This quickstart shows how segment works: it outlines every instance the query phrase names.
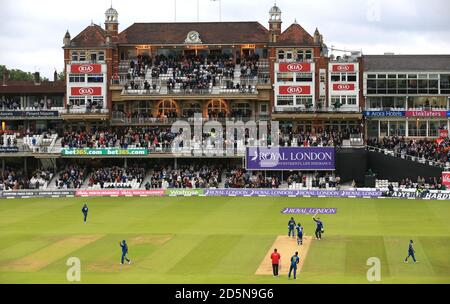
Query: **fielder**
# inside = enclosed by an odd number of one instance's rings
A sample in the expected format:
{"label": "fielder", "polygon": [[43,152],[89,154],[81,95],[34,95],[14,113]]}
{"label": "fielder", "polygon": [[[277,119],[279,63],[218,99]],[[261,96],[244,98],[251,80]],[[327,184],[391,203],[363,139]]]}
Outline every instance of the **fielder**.
{"label": "fielder", "polygon": [[415,257],[415,251],[413,247],[413,240],[410,240],[408,251],[408,255],[403,262],[408,263],[409,256],[410,258],[411,256],[413,260],[415,264],[416,263],[418,262]]}
{"label": "fielder", "polygon": [[296,253],[291,257],[291,263],[289,272],[288,277],[290,280],[292,271],[294,271],[294,280],[296,280],[297,265],[298,265],[300,260],[298,254],[298,252],[294,252]]}
{"label": "fielder", "polygon": [[313,215],[313,219],[316,223],[316,225],[315,236],[317,240],[321,240],[322,238],[322,234],[324,233],[323,222],[319,219],[321,218],[316,218],[317,214],[314,217]]}
{"label": "fielder", "polygon": [[120,244],[122,251],[121,263],[123,266],[125,260],[129,263],[127,264],[131,264],[131,259],[128,259],[127,255],[128,251],[128,247],[125,240],[123,240]]}
{"label": "fielder", "polygon": [[294,231],[296,223],[295,222],[294,218],[292,216],[288,223],[288,237],[290,237],[292,233],[292,237],[295,238],[295,231]]}
{"label": "fielder", "polygon": [[84,216],[84,222],[86,225],[87,221],[88,212],[88,208],[87,204],[84,204],[82,208],[82,212]]}
{"label": "fielder", "polygon": [[303,243],[303,228],[299,222],[296,227],[297,233],[297,242],[298,246],[302,245]]}

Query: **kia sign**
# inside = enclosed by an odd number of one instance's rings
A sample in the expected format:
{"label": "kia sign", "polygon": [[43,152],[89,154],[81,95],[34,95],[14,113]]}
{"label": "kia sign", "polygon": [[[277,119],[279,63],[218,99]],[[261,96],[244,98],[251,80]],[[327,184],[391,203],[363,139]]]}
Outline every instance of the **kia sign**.
{"label": "kia sign", "polygon": [[332,72],[355,72],[355,65],[353,64],[336,64],[332,65]]}
{"label": "kia sign", "polygon": [[354,91],[355,89],[355,84],[333,84],[333,90],[336,91]]}
{"label": "kia sign", "polygon": [[279,89],[279,94],[282,95],[310,95],[311,93],[311,87],[309,86],[280,86]]}
{"label": "kia sign", "polygon": [[100,87],[72,87],[71,90],[71,95],[74,96],[101,96],[102,94],[102,88]]}
{"label": "kia sign", "polygon": [[309,63],[280,63],[279,66],[279,72],[311,72],[311,64]]}
{"label": "kia sign", "polygon": [[442,172],[442,183],[446,188],[450,187],[450,172]]}
{"label": "kia sign", "polygon": [[74,64],[70,66],[70,73],[75,74],[98,74],[102,73],[102,69],[101,64]]}
{"label": "kia sign", "polygon": [[335,170],[335,149],[332,147],[277,147],[273,148],[257,147],[246,147],[246,166],[247,170],[265,170],[269,171],[276,170],[285,170],[330,171]]}

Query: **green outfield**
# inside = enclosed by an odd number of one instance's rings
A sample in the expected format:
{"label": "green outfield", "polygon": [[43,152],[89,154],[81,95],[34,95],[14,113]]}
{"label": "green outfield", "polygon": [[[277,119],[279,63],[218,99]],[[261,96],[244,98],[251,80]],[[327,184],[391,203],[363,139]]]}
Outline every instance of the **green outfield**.
{"label": "green outfield", "polygon": [[[187,197],[137,198],[50,198],[0,200],[0,283],[66,283],[66,262],[69,257],[78,257],[81,262],[81,283],[345,283],[369,283],[366,278],[368,257],[378,257],[381,261],[381,283],[450,283],[450,201],[432,201],[388,199],[276,198],[223,197],[219,198]],[[298,280],[289,282],[286,277],[276,278],[254,274],[278,235],[286,235],[289,216],[281,214],[282,207],[322,207],[337,208],[337,215],[322,215],[325,227],[324,241],[312,241]],[[131,265],[120,265],[120,251],[119,242],[126,238],[130,248]],[[415,241],[416,257],[421,261],[417,264],[403,264],[410,238]],[[305,226],[306,235],[312,235],[315,225],[310,216],[296,214],[295,218]],[[82,223],[81,206],[86,201],[90,209],[88,225]]]}

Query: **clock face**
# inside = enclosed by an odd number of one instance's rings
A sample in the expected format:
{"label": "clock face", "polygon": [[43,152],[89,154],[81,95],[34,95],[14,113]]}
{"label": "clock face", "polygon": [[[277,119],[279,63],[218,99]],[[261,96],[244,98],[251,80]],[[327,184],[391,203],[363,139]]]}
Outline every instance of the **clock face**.
{"label": "clock face", "polygon": [[187,35],[185,42],[185,43],[192,44],[201,44],[202,42],[200,38],[200,34],[196,31],[190,31]]}
{"label": "clock face", "polygon": [[192,32],[189,34],[189,38],[194,41],[198,39],[198,33]]}

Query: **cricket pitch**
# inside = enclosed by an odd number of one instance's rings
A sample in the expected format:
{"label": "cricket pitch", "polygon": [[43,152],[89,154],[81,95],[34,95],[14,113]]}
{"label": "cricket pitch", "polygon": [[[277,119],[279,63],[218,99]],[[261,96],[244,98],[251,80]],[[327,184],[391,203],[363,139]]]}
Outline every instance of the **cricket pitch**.
{"label": "cricket pitch", "polygon": [[272,269],[271,256],[275,248],[276,248],[281,257],[279,267],[279,275],[287,275],[289,271],[289,264],[290,258],[294,255],[297,250],[299,254],[300,260],[298,265],[297,272],[301,272],[304,262],[307,256],[308,251],[313,238],[310,236],[303,236],[303,245],[299,246],[297,244],[297,238],[288,237],[288,236],[283,235],[277,237],[275,241],[265,256],[263,260],[260,265],[256,271],[255,275],[273,275]]}

